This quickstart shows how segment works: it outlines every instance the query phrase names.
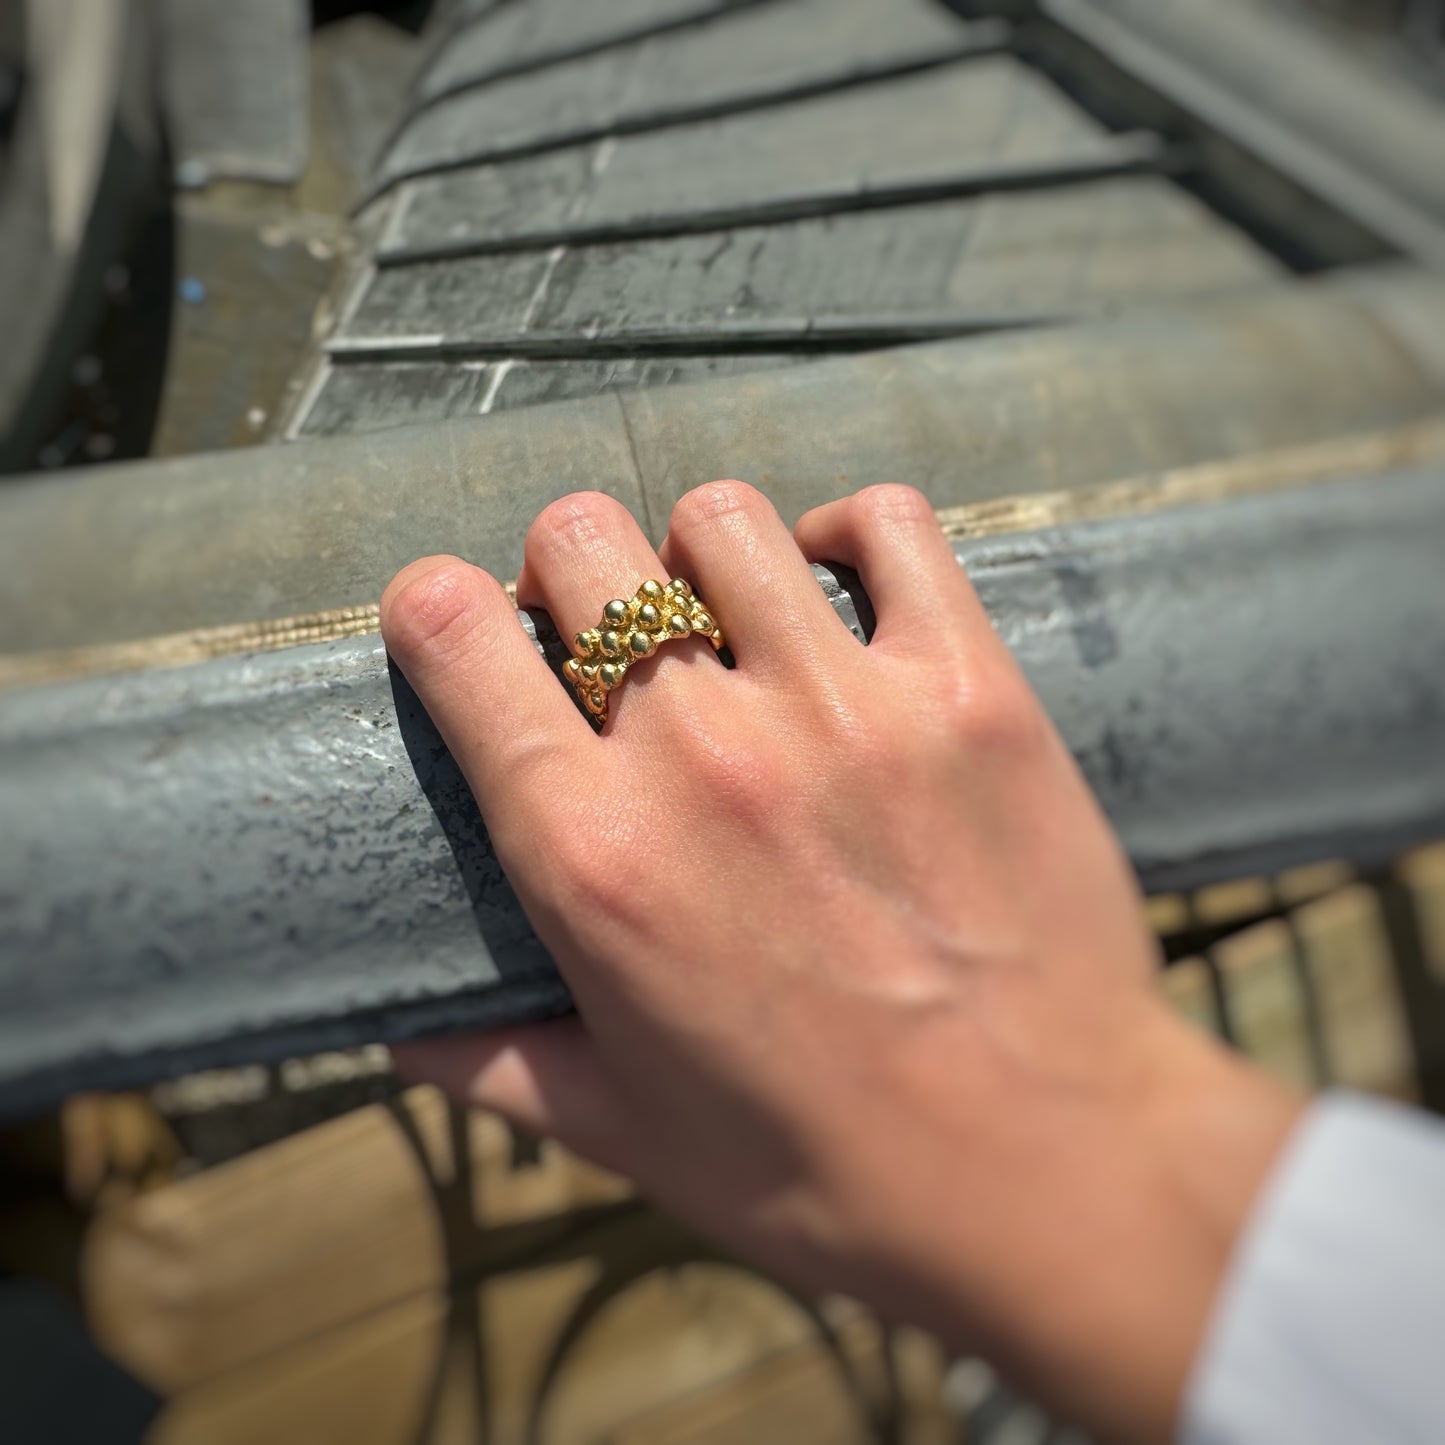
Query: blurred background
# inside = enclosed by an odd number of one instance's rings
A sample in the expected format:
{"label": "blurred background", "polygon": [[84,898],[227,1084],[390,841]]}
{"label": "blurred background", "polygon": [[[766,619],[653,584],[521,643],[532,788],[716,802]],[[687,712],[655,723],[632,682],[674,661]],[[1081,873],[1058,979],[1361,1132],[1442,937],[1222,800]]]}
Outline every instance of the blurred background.
{"label": "blurred background", "polygon": [[[1445,1106],[1445,531],[1445,5],[1439,0],[1035,0],[0,0],[0,1275],[0,1439],[10,1442],[740,1445],[1080,1442],[992,1373],[843,1299],[799,1300],[640,1203],[623,1181],[394,1078],[385,1042],[434,1029],[550,1013],[564,1005],[439,743],[379,653],[374,600],[395,565],[445,547],[514,577],[525,523],[552,497],[586,484],[621,495],[654,533],[676,494],[716,474],[755,480],[788,516],[875,479],[923,487],[1123,834],[1146,886],[1174,1006],[1284,1078]],[[862,636],[869,614],[855,577],[822,578]]]}

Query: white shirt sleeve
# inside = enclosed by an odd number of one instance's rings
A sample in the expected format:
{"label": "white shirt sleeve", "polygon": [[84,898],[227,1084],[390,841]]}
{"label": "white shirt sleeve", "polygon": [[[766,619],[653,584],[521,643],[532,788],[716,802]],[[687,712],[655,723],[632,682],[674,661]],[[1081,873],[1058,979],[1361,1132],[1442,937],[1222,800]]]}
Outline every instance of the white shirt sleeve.
{"label": "white shirt sleeve", "polygon": [[1235,1252],[1186,1395],[1180,1445],[1389,1445],[1445,1442],[1445,1126],[1421,1112],[1347,1093],[1329,1093],[1317,1100],[1295,1132]]}

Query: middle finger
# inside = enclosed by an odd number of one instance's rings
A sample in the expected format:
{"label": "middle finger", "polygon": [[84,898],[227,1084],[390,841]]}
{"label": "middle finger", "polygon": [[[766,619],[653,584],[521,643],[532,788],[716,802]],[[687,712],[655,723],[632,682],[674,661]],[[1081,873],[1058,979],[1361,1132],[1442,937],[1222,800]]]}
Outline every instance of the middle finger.
{"label": "middle finger", "polygon": [[[607,601],[631,599],[641,584],[650,578],[665,583],[670,576],[626,506],[605,494],[582,491],[553,502],[538,515],[526,536],[523,566],[517,584],[518,605],[546,609],[569,647],[575,634],[600,625]],[[677,662],[696,662],[713,650],[700,639],[669,643],[639,671],[652,686],[678,674]],[[632,691],[634,674],[630,673],[620,692]]]}

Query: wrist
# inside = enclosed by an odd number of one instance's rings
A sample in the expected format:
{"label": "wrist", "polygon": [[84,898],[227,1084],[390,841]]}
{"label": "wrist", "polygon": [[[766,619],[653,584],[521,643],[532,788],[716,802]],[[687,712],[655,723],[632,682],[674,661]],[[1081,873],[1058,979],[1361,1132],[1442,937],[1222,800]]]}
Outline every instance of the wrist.
{"label": "wrist", "polygon": [[1103,1091],[1094,1117],[1072,1121],[1073,1140],[1041,1167],[1032,1186],[1060,1200],[1052,1238],[1016,1239],[1018,1250],[1043,1250],[1045,1265],[1028,1267],[1028,1287],[1007,1293],[1013,1308],[999,1320],[999,1345],[1004,1362],[1015,1361],[1021,1378],[1039,1383],[1054,1407],[1110,1439],[1154,1441],[1172,1439],[1184,1390],[1236,1242],[1248,1221],[1255,1201],[1304,1106],[1303,1100],[1159,1006],[1151,1009],[1135,1031],[1129,1077],[1133,1097],[1122,1105]]}
{"label": "wrist", "polygon": [[1141,1044],[1151,1085],[1143,1094],[1129,1130],[1121,1140],[1119,1170],[1137,1180],[1138,1193],[1127,1236],[1116,1241],[1124,1266],[1092,1281],[1102,1308],[1116,1321],[1117,1336],[1086,1341],[1082,1356],[1088,1376],[1079,1380],[1080,1398],[1113,1438],[1173,1439],[1180,1405],[1233,1253],[1275,1164],[1307,1106],[1305,1099],[1161,1007]]}
{"label": "wrist", "polygon": [[888,1204],[896,1226],[877,1271],[900,1264],[883,1304],[934,1329],[955,1349],[981,1352],[1060,1415],[1114,1440],[1167,1440],[1230,1255],[1268,1173],[1304,1107],[1299,1098],[1141,994],[1114,1012],[1086,1075],[1076,1059],[1056,1071],[1010,1066],[985,1094],[986,1108],[974,1097],[939,1146],[952,1174],[947,1189],[930,1185],[910,1191],[930,1213]]}

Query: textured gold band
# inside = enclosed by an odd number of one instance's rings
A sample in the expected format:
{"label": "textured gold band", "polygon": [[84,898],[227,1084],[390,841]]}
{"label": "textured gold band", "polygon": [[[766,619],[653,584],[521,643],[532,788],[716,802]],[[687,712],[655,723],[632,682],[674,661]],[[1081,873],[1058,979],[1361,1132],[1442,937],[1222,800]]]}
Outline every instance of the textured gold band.
{"label": "textured gold band", "polygon": [[587,712],[601,721],[607,720],[609,694],[620,685],[631,665],[653,654],[660,644],[697,634],[708,638],[716,650],[724,646],[723,635],[715,619],[685,580],[678,578],[664,585],[652,579],[644,582],[630,601],[616,600],[607,602],[599,626],[574,636],[574,655],[563,667]]}

